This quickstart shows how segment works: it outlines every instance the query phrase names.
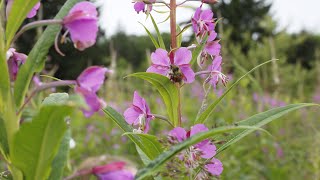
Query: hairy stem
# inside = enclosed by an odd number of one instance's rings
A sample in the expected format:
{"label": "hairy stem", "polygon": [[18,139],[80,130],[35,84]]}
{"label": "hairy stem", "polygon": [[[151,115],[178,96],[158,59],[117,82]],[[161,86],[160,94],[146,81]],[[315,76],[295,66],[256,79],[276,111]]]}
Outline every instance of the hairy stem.
{"label": "hairy stem", "polygon": [[177,47],[177,41],[176,34],[177,36],[176,27],[176,10],[177,6],[176,4],[176,0],[170,0],[170,22],[171,38],[171,49],[176,49]]}
{"label": "hairy stem", "polygon": [[19,32],[15,35],[11,43],[13,43],[25,32],[31,29],[38,27],[50,25],[62,24],[62,20],[59,20],[53,19],[51,20],[41,20],[29,23],[30,24],[27,24],[21,28]]}

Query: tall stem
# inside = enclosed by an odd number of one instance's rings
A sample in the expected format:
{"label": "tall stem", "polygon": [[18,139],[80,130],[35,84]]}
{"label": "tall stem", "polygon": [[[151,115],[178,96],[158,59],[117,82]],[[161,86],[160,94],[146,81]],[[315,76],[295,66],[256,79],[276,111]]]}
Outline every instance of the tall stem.
{"label": "tall stem", "polygon": [[[177,39],[176,22],[176,9],[177,7],[176,0],[170,0],[170,22],[171,40],[171,48],[173,54],[174,51],[177,47]],[[178,110],[178,126],[182,127],[181,126],[181,91],[181,87],[179,83],[176,83],[176,85],[178,89],[178,96],[179,102],[177,112]]]}
{"label": "tall stem", "polygon": [[177,36],[176,27],[176,10],[177,6],[176,4],[176,0],[170,0],[170,22],[171,38],[171,48],[173,49],[177,48],[177,43],[176,34]]}

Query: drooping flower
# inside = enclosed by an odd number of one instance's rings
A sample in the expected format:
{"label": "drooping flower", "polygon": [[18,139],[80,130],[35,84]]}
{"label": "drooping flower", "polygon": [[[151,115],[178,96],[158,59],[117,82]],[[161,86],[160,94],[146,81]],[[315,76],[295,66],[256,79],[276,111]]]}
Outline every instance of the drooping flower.
{"label": "drooping flower", "polygon": [[[39,2],[31,9],[32,10],[28,13],[27,18],[32,18],[36,15],[38,10],[40,7],[41,3]],[[7,19],[11,10],[12,6],[14,0],[7,0],[6,11],[6,15]]]}
{"label": "drooping flower", "polygon": [[102,108],[106,106],[105,102],[96,95],[97,92],[100,88],[103,83],[105,78],[105,74],[110,71],[106,68],[97,66],[91,66],[83,71],[79,76],[77,79],[77,85],[75,88],[75,92],[83,96],[88,106],[88,109],[83,109],[84,114],[87,118],[88,117],[92,116],[95,112],[97,112]]}
{"label": "drooping flower", "polygon": [[12,48],[11,48],[7,51],[6,56],[7,62],[11,81],[15,81],[17,76],[20,65],[25,63],[27,56],[25,54],[16,52],[16,49]]}
{"label": "drooping flower", "polygon": [[227,77],[221,72],[222,70],[222,66],[221,68],[222,62],[222,57],[220,56],[216,56],[212,63],[208,68],[208,70],[210,73],[208,79],[205,81],[209,81],[215,89],[219,81],[220,78],[222,83],[224,85],[226,85],[227,81]]}
{"label": "drooping flower", "polygon": [[214,30],[215,26],[213,18],[213,13],[210,9],[204,10],[202,10],[202,6],[198,7],[200,8],[197,8],[195,13],[192,19],[192,26],[196,36],[202,36],[207,32]]}
{"label": "drooping flower", "polygon": [[[183,161],[185,163],[186,167],[194,169],[199,167],[199,166],[204,164],[204,168],[202,168],[206,171],[201,172],[199,176],[207,177],[208,173],[210,173],[214,175],[220,175],[222,171],[221,169],[222,165],[222,164],[218,159],[214,158],[213,158],[216,154],[216,146],[208,139],[206,139],[192,146],[181,154],[179,155],[179,159]],[[180,127],[175,128],[169,132],[169,142],[173,143],[174,144],[181,142],[191,137],[196,134],[203,132],[208,131],[208,128],[203,124],[198,124],[191,127],[191,130],[187,132],[186,130]],[[220,169],[221,171],[219,174],[217,173],[211,173],[215,171],[218,172]],[[213,159],[208,162],[207,161],[206,163],[207,159]]]}
{"label": "drooping flower", "polygon": [[149,0],[148,4],[147,2],[146,4],[144,0],[136,0],[134,4],[134,8],[137,13],[140,13],[141,11],[147,14],[151,12],[152,11],[152,7],[153,5],[151,4],[155,3],[156,0]]}
{"label": "drooping flower", "polygon": [[98,179],[101,180],[117,180],[121,179],[126,180],[133,180],[134,178],[134,174],[130,171],[126,169],[125,168],[126,163],[124,162],[115,162],[101,166],[96,166],[92,168],[92,173],[97,176]]}
{"label": "drooping flower", "polygon": [[151,54],[152,65],[147,70],[147,72],[152,72],[160,74],[168,77],[174,82],[181,82],[182,80],[186,83],[191,83],[195,80],[195,75],[189,63],[190,63],[192,56],[192,55],[191,51],[184,47],[178,49],[174,52],[174,56],[171,54],[169,58],[168,53],[166,50],[160,48],[155,51],[155,52]]}
{"label": "drooping flower", "polygon": [[140,97],[137,91],[135,91],[134,94],[132,106],[127,109],[124,113],[124,115],[125,119],[128,124],[138,126],[138,130],[136,130],[140,133],[142,132],[147,133],[149,130],[150,126],[149,124],[152,119],[154,119],[154,116],[151,114],[150,109],[144,98]]}
{"label": "drooping flower", "polygon": [[94,4],[90,2],[85,1],[83,2],[77,3],[70,11],[68,15],[63,19],[63,24],[65,28],[69,31],[71,36],[71,40],[73,41],[75,48],[76,48],[82,51],[83,50],[92,46],[95,44],[98,30],[98,22],[97,24],[98,19],[97,15],[98,15],[96,8]]}

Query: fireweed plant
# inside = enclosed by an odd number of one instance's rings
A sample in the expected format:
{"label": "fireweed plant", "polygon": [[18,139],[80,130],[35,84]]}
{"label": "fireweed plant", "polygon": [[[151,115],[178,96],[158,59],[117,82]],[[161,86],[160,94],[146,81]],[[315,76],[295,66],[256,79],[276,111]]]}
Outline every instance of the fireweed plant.
{"label": "fireweed plant", "polygon": [[[142,179],[153,176],[155,179],[166,178],[193,179],[207,179],[218,178],[223,172],[223,163],[219,159],[219,155],[224,150],[250,133],[257,130],[262,126],[292,111],[303,107],[319,105],[302,103],[283,106],[266,111],[226,127],[207,128],[205,123],[221,100],[244,78],[250,73],[270,61],[260,65],[251,70],[230,86],[227,83],[228,79],[222,72],[223,57],[221,55],[221,44],[215,29],[217,21],[212,11],[203,7],[204,3],[216,3],[216,0],[188,0],[180,2],[173,0],[169,2],[158,0],[133,0],[133,9],[140,15],[144,13],[152,22],[157,33],[157,40],[146,27],[145,29],[157,50],[151,54],[152,65],[144,72],[130,74],[127,78],[137,77],[147,81],[156,88],[163,99],[166,107],[167,115],[158,115],[148,105],[148,99],[144,99],[138,91],[134,92],[132,105],[122,114],[107,105],[107,100],[100,99],[97,94],[104,82],[106,74],[113,73],[105,67],[95,66],[88,67],[80,74],[76,80],[58,80],[47,82],[41,82],[36,74],[44,69],[45,60],[50,47],[54,46],[57,52],[63,56],[68,56],[59,50],[59,43],[68,43],[69,38],[77,49],[82,51],[95,44],[98,30],[98,13],[95,5],[91,2],[79,0],[67,0],[54,19],[34,21],[21,27],[24,20],[35,16],[41,4],[38,0],[0,0],[0,67],[1,71],[0,82],[0,145],[1,159],[6,162],[8,171],[1,173],[1,178],[24,180],[63,179],[63,171],[67,161],[70,137],[72,127],[73,111],[81,110],[86,118],[97,112],[104,112],[106,119],[114,121],[134,143],[144,165],[137,173],[127,170],[125,162],[114,162],[104,165],[98,164],[88,171],[76,173],[66,179],[70,179],[85,175],[93,175],[100,179]],[[196,117],[187,117],[192,120],[193,125],[189,127],[182,123],[182,112],[181,89],[185,86],[192,86],[196,78],[203,79],[203,85],[206,95]],[[23,116],[27,106],[35,95],[41,91],[67,85],[75,92],[72,96],[66,93],[53,93],[44,99],[41,106],[31,118]],[[170,46],[165,45],[152,14],[159,5],[168,8],[170,22],[171,36]],[[26,31],[41,26],[48,26],[29,53],[23,53],[15,48],[15,41]],[[190,20],[191,23],[182,28],[176,24],[177,9],[190,1],[199,1],[199,6]],[[165,139],[159,140],[156,136],[148,134],[153,122],[158,120],[169,124],[170,128]],[[181,41],[183,34],[188,28],[192,28],[196,38],[195,43],[187,47],[181,47]],[[215,90],[219,82],[228,88],[215,102],[207,102],[207,95]],[[34,85],[30,86],[33,81]]]}

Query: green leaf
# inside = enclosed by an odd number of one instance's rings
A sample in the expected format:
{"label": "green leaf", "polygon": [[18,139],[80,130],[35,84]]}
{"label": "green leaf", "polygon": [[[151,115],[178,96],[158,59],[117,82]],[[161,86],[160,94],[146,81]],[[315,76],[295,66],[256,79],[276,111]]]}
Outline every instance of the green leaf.
{"label": "green leaf", "polygon": [[150,32],[143,24],[139,22],[144,28],[149,37],[156,48],[159,48],[160,47],[157,41]]}
{"label": "green leaf", "polygon": [[165,49],[166,49],[166,46],[165,45],[162,37],[158,27],[152,15],[150,14],[151,19],[154,27],[156,31],[158,37],[158,41],[160,46],[160,48]]}
{"label": "green leaf", "polygon": [[11,42],[12,39],[24,20],[26,19],[27,15],[31,10],[39,1],[40,0],[14,0],[9,15],[6,28],[6,41],[7,39],[6,46],[7,48],[5,49],[9,49]]}
{"label": "green leaf", "polygon": [[0,151],[3,156],[7,159],[7,157],[9,154],[9,146],[7,137],[7,133],[5,124],[4,120],[1,115],[0,113]]}
{"label": "green leaf", "polygon": [[54,93],[50,94],[47,98],[46,97],[42,103],[42,105],[58,105],[65,104],[69,99],[69,95],[66,93]]}
{"label": "green leaf", "polygon": [[[312,104],[302,103],[300,104],[293,104],[286,106],[272,109],[255,115],[245,120],[236,123],[237,125],[242,126],[250,126],[261,127],[269,123],[274,120],[279,118],[288,113],[301,108],[311,106],[320,106],[320,105],[316,104]],[[231,145],[235,143],[254,131],[255,130],[249,129],[243,129],[245,130],[241,130],[237,131],[226,137],[221,139],[223,141],[227,141],[223,145],[218,148],[217,153],[221,152]]]}
{"label": "green leaf", "polygon": [[145,80],[152,84],[158,91],[162,97],[166,107],[170,122],[176,127],[178,124],[178,109],[179,101],[178,97],[179,91],[177,87],[166,77],[158,74],[153,73],[139,72],[140,73],[135,73],[127,76],[129,77],[134,76],[132,77],[137,77]]}
{"label": "green leaf", "polygon": [[214,110],[216,107],[227,94],[243,79],[251,73],[260,67],[273,61],[275,60],[270,60],[255,67],[251,70],[245,74],[241,77],[227,89],[228,90],[224,92],[222,96],[221,96],[215,101],[210,105],[208,107],[205,111],[203,111],[201,115],[198,117],[194,123],[195,124],[204,123],[210,116],[214,111]]}
{"label": "green leaf", "polygon": [[204,41],[200,42],[201,43],[197,45],[197,46],[192,53],[192,59],[190,63],[192,66],[197,60],[197,59],[204,48],[206,44],[207,40],[209,36],[207,35],[206,35],[203,40]]}
{"label": "green leaf", "polygon": [[[61,27],[58,25],[52,25],[46,28],[46,29],[37,42],[29,54],[26,63],[21,67],[17,76],[14,88],[14,92],[15,102],[18,109],[19,109],[24,101],[25,96],[32,77],[34,73],[42,70],[44,63],[46,59],[46,56],[50,48],[53,44],[55,39],[55,35],[60,32]],[[68,14],[69,10],[77,3],[84,0],[68,0],[64,5],[54,19],[61,19]],[[25,0],[18,0],[24,2],[25,4]]]}
{"label": "green leaf", "polygon": [[71,131],[72,130],[68,129],[65,134],[60,146],[58,153],[54,159],[52,165],[52,170],[51,172],[48,180],[55,180],[62,179],[63,173],[63,171],[67,163],[68,156],[69,152],[70,143],[71,135]]}
{"label": "green leaf", "polygon": [[39,114],[35,116],[31,122],[23,123],[20,129],[15,136],[12,151],[10,155],[13,165],[18,168],[22,171],[26,180],[40,180],[47,179],[50,173],[52,163],[54,158],[58,151],[59,147],[67,128],[67,123],[65,122],[65,118],[72,113],[73,108],[69,106],[43,106],[40,110]]}
{"label": "green leaf", "polygon": [[121,115],[111,107],[108,107],[103,110],[107,116],[109,118],[117,124],[126,134],[143,152],[148,158],[152,160],[162,153],[162,149],[160,143],[155,141],[151,135],[144,135],[132,133],[130,132],[133,132],[133,128],[127,124],[125,120],[122,115]]}
{"label": "green leaf", "polygon": [[195,135],[191,137],[184,141],[183,142],[171,147],[170,150],[164,152],[158,157],[147,165],[146,167],[138,171],[138,172],[135,178],[137,180],[139,180],[151,175],[152,175],[166,162],[172,158],[181,151],[203,140],[219,134],[241,129],[258,129],[254,127],[242,126],[233,126],[231,127],[221,127],[201,133]]}
{"label": "green leaf", "polygon": [[178,47],[177,48],[181,47],[182,40],[182,36],[183,32],[182,34],[181,29],[179,25],[177,25],[177,32],[179,32],[177,38],[177,45]]}

